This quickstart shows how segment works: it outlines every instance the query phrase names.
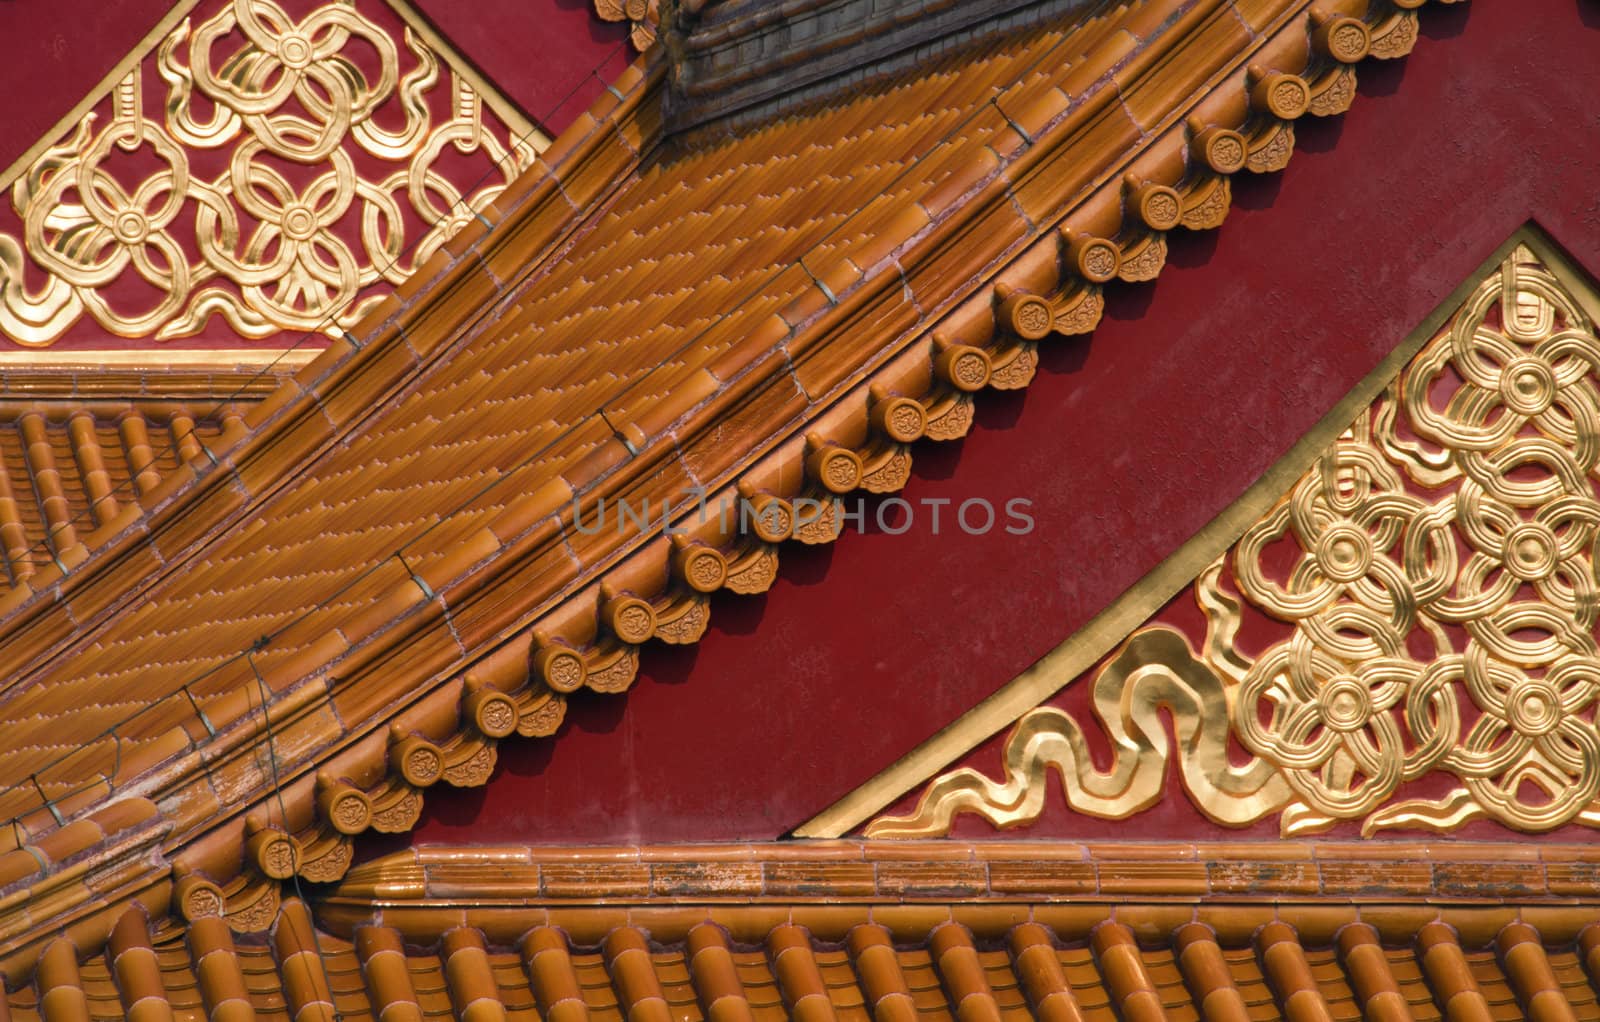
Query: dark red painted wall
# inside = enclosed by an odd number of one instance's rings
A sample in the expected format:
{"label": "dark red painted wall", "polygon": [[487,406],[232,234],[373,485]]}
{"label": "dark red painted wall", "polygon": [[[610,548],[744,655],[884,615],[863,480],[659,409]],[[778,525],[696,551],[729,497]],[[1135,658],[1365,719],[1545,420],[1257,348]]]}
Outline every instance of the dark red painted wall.
{"label": "dark red painted wall", "polygon": [[0,62],[0,95],[6,98],[0,117],[0,169],[9,166],[72,109],[160,19],[171,4],[157,0],[0,0],[0,47],[6,58]]}
{"label": "dark red painted wall", "polygon": [[[515,103],[554,134],[592,102],[606,81],[616,76],[633,55],[626,43],[625,26],[599,22],[589,0],[417,0],[414,6],[430,18],[462,53],[497,83]],[[152,29],[171,6],[170,0],[0,0],[0,95],[6,98],[0,114],[0,169],[8,165],[46,134]],[[291,0],[280,5],[297,15],[315,4]],[[207,3],[203,9],[207,17],[216,6]]]}
{"label": "dark red painted wall", "polygon": [[[648,648],[641,679],[628,697],[579,697],[558,740],[504,743],[498,773],[486,789],[431,795],[416,841],[655,841],[769,838],[781,835],[888,765],[1053,647],[1228,504],[1519,226],[1533,218],[1590,268],[1600,267],[1600,5],[1590,0],[1520,0],[1425,8],[1422,41],[1404,62],[1364,66],[1354,111],[1333,121],[1301,123],[1296,156],[1286,173],[1239,182],[1234,211],[1221,231],[1175,238],[1169,268],[1156,284],[1120,287],[1092,341],[1054,341],[1032,388],[1018,396],[983,395],[974,433],[956,445],[921,444],[907,498],[1029,497],[1038,523],[1032,536],[847,535],[830,549],[784,548],[782,578],[766,596],[715,600],[710,635],[695,648]],[[1190,811],[1106,826],[1101,833],[1176,837],[1205,825]]]}
{"label": "dark red painted wall", "polygon": [[627,40],[626,24],[602,22],[594,13],[594,0],[494,0],[466,3],[459,0],[419,0],[415,3],[456,48],[553,137],[593,103],[605,86],[620,74],[636,55]]}

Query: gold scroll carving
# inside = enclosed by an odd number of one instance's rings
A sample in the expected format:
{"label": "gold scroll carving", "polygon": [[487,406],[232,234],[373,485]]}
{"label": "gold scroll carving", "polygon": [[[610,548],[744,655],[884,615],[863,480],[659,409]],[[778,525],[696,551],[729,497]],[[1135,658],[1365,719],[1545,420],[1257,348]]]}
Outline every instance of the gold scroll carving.
{"label": "gold scroll carving", "polygon": [[[1001,828],[1027,824],[1045,811],[1046,774],[1057,771],[1073,811],[1107,818],[1126,818],[1160,800],[1169,760],[1175,756],[1188,797],[1209,819],[1237,827],[1276,813],[1284,834],[1311,834],[1343,821],[1358,821],[1366,834],[1394,827],[1446,832],[1480,818],[1532,833],[1574,823],[1600,827],[1600,770],[1597,545],[1600,541],[1600,338],[1579,300],[1527,245],[1519,245],[1315,464],[1192,587],[1209,625],[1202,648],[1159,623],[1137,630],[1091,680],[1094,721],[1116,754],[1110,771],[1097,771],[1080,722],[1058,707],[1041,706],[1021,716],[1006,738],[1002,779],[965,767],[934,778],[909,816],[881,816],[866,828],[872,838],[946,834],[956,814],[972,813]],[[1281,625],[1281,638],[1254,657],[1237,648],[1235,636],[1245,608]],[[1430,774],[1449,778],[1442,795],[1405,790]],[[1230,737],[1250,755],[1244,763],[1229,759]],[[1175,722],[1176,748],[1169,745],[1163,712]]]}
{"label": "gold scroll carving", "polygon": [[[108,119],[91,111],[15,180],[10,191],[22,236],[0,233],[0,334],[23,346],[46,347],[86,314],[111,335],[164,339],[195,335],[216,315],[242,337],[260,339],[281,331],[338,332],[349,327],[492,201],[534,158],[543,136],[498,125],[484,116],[484,96],[466,71],[444,61],[435,46],[407,26],[401,44],[348,0],[325,3],[298,22],[271,0],[230,0],[195,27],[187,17],[159,42],[154,59],[165,88],[148,96],[140,63],[114,86]],[[135,277],[147,298],[131,311],[109,293]],[[438,169],[445,154],[475,157],[482,166],[469,174]],[[123,165],[146,168],[130,181]],[[443,89],[448,102],[430,102]]]}

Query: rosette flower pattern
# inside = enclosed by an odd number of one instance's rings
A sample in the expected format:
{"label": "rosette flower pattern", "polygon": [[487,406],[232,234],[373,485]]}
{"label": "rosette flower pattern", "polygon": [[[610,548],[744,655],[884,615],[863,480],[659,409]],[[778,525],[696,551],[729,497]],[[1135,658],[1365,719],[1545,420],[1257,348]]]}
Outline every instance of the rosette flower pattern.
{"label": "rosette flower pattern", "polygon": [[[1593,484],[1600,459],[1600,347],[1592,323],[1549,269],[1521,247],[1482,284],[1447,329],[1421,351],[1377,410],[1364,414],[1291,494],[1242,537],[1233,554],[1234,575],[1249,604],[1294,627],[1294,634],[1257,658],[1236,695],[1233,724],[1244,746],[1283,770],[1309,821],[1364,818],[1368,828],[1401,825],[1443,828],[1484,816],[1522,830],[1548,830],[1590,813],[1600,789],[1600,739],[1592,711],[1600,688],[1595,559],[1600,512]],[[1444,798],[1392,801],[1404,782],[1436,770],[1454,774],[1462,785]],[[1282,564],[1284,543],[1294,551],[1286,579],[1274,580],[1268,551]],[[1415,650],[1432,646],[1439,655],[1426,661]]]}
{"label": "rosette flower pattern", "polygon": [[[0,232],[0,335],[27,346],[49,346],[86,316],[111,335],[159,340],[200,334],[217,318],[244,338],[261,339],[284,331],[341,333],[491,203],[532,161],[545,139],[502,103],[497,125],[462,67],[441,68],[441,57],[408,27],[383,28],[347,0],[324,2],[297,20],[272,0],[212,0],[216,11],[192,29],[187,18],[117,85],[68,137],[46,150],[11,190],[21,238]],[[150,79],[166,83],[157,113],[144,102]]]}

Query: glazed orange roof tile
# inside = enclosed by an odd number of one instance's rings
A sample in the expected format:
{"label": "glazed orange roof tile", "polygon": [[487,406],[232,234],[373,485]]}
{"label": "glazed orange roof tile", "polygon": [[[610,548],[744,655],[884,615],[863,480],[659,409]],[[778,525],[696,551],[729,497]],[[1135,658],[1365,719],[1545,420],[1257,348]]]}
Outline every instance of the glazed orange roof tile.
{"label": "glazed orange roof tile", "polygon": [[538,925],[510,950],[490,946],[477,928],[458,927],[427,952],[417,952],[392,928],[363,927],[351,938],[316,933],[303,905],[287,905],[271,945],[238,945],[218,919],[203,920],[183,938],[148,932],[137,908],[119,924],[107,956],[78,967],[67,944],[54,944],[41,964],[39,986],[11,995],[10,1017],[108,1019],[149,1017],[298,1019],[432,1018],[751,1019],[1008,1019],[1157,1020],[1380,1017],[1593,1019],[1600,1016],[1591,985],[1599,930],[1586,929],[1581,943],[1547,951],[1529,926],[1511,926],[1499,946],[1462,948],[1450,927],[1432,923],[1417,951],[1384,949],[1373,927],[1353,923],[1334,944],[1303,944],[1291,926],[1270,923],[1252,945],[1221,944],[1206,923],[1188,923],[1169,944],[1142,948],[1128,926],[1107,920],[1085,938],[1061,942],[1051,927],[1023,921],[1004,940],[975,938],[968,926],[948,920],[909,942],[862,914],[843,940],[818,941],[804,925],[778,924],[756,942],[736,947],[718,925],[705,921],[679,940],[658,943],[638,928],[613,928],[602,942],[573,945],[564,930]]}
{"label": "glazed orange roof tile", "polygon": [[[1028,846],[995,842],[953,846],[675,846],[596,849],[485,847],[419,849],[357,867],[343,883],[275,906],[266,939],[236,935],[216,916],[180,925],[129,906],[112,926],[105,952],[82,962],[67,937],[46,945],[32,981],[5,996],[11,1018],[234,1017],[283,1018],[1005,1018],[1161,1020],[1595,1018],[1600,939],[1596,905],[1546,897],[1563,864],[1595,857],[1590,849],[1552,847],[1545,860],[1525,859],[1521,901],[1475,905],[1444,870],[1507,856],[1506,845],[1467,846],[1434,865],[1442,880],[1413,887],[1371,848],[1284,846],[1243,858],[1239,846],[1056,846],[1031,852],[1047,861],[1018,859]],[[1335,904],[1304,892],[1320,866],[1328,888],[1359,894]],[[879,868],[876,885],[843,878],[850,853]],[[1185,884],[1189,866],[1210,870],[1211,884]],[[1198,904],[1171,900],[1181,890],[1204,893]],[[1260,878],[1253,891],[1236,883],[1246,874]]]}

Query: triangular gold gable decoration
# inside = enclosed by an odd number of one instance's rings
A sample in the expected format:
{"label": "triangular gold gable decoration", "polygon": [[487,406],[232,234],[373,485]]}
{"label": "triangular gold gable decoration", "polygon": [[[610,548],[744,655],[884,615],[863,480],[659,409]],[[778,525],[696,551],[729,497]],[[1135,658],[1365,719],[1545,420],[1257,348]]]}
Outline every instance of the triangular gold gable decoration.
{"label": "triangular gold gable decoration", "polygon": [[284,332],[337,334],[351,326],[497,197],[549,141],[491,87],[403,0],[327,0],[298,20],[272,0],[181,0],[164,20],[64,122],[0,176],[10,187],[13,215],[0,229],[0,340],[32,348],[49,346],[83,319],[116,337],[164,340],[198,335],[218,320],[242,339],[260,340]]}
{"label": "triangular gold gable decoration", "polygon": [[[1593,322],[1594,292],[1530,231],[1523,231],[1475,281],[1444,322],[1419,332],[1324,422],[1319,454],[1304,468],[1304,440],[1279,468],[1204,533],[1089,627],[907,760],[938,765],[908,780],[901,764],[799,831],[808,837],[846,832],[908,790],[922,788],[911,814],[873,818],[865,833],[876,838],[942,836],[958,814],[973,813],[1000,827],[1023,826],[1048,811],[1047,774],[1058,770],[1071,812],[1120,819],[1180,793],[1165,790],[1169,756],[1176,755],[1187,797],[1218,824],[1240,826],[1275,815],[1285,834],[1307,834],[1353,820],[1367,833],[1400,827],[1444,832],[1484,818],[1529,833],[1576,823],[1600,827],[1600,772],[1597,544],[1600,540],[1600,342]],[[1200,650],[1176,630],[1147,620],[1172,593],[1173,564],[1183,569],[1209,625]],[[1091,680],[1094,721],[1039,704],[1121,642],[1121,648]],[[1242,608],[1279,624],[1277,640],[1253,659],[1233,644]],[[971,767],[936,773],[1013,720],[995,775]],[[1108,772],[1096,770],[1083,730],[1102,730],[1116,758]],[[1451,781],[1442,797],[1406,787],[1431,775]],[[1276,572],[1262,552],[1289,543],[1291,566]],[[1230,737],[1252,755],[1243,766],[1229,763]],[[1169,750],[1161,710],[1174,718],[1179,748]],[[1032,706],[1000,718],[1023,694]]]}

